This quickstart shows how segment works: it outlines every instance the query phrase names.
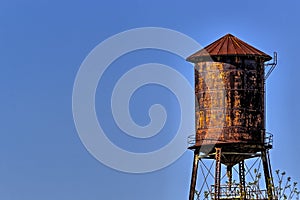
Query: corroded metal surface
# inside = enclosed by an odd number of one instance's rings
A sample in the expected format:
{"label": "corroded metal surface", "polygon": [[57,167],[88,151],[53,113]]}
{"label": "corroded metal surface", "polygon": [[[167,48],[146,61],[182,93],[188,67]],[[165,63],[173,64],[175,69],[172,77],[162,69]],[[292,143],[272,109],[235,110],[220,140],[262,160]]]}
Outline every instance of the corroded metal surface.
{"label": "corroded metal surface", "polygon": [[263,59],[266,61],[273,59],[270,56],[263,52],[250,45],[236,37],[230,34],[228,34],[209,45],[195,53],[187,58],[187,62],[188,61],[195,63],[201,61],[207,57],[217,58],[217,57],[226,55],[227,56],[241,56],[254,57]]}
{"label": "corroded metal surface", "polygon": [[[195,81],[196,109],[195,113],[196,125],[195,144],[189,148],[193,149],[201,147],[201,151],[205,153],[211,153],[215,150],[211,146],[218,146],[222,147],[223,151],[247,152],[254,153],[260,151],[265,148],[265,115],[264,72],[265,68],[264,63],[272,58],[270,56],[246,43],[230,34],[228,34],[187,58],[188,61],[195,62]],[[238,162],[247,157],[240,157],[234,156],[231,160]],[[213,61],[206,59],[207,53]],[[236,164],[231,162],[226,162],[229,164]],[[226,163],[225,159],[222,163]]]}
{"label": "corroded metal surface", "polygon": [[[272,137],[267,135],[265,131],[265,67],[264,63],[272,58],[268,55],[233,36],[228,34],[187,58],[188,61],[195,63],[195,86],[196,104],[195,106],[196,132],[195,136],[188,139],[194,144],[189,148],[194,150],[195,156],[199,155],[199,159],[211,159],[215,160],[215,180],[214,189],[209,194],[213,200],[223,198],[223,194],[229,194],[233,197],[247,198],[245,183],[245,175],[244,160],[260,156],[263,164],[266,187],[268,192],[263,198],[273,199],[272,186],[269,181],[272,175],[269,170],[268,151],[272,146]],[[239,191],[244,191],[236,195],[232,182],[232,167],[239,163],[239,170],[240,186]],[[229,180],[229,185],[224,192],[220,185],[221,163],[227,166],[227,173]],[[192,179],[190,193],[190,200],[193,200],[197,175],[198,162],[194,161]],[[207,186],[206,180],[207,176],[204,175],[204,182]],[[210,168],[207,174],[212,174]]]}
{"label": "corroded metal surface", "polygon": [[237,62],[232,62],[232,64],[217,62],[200,62],[195,65],[195,82],[196,106],[196,146],[212,144],[230,143],[251,144],[263,144],[264,140],[264,69],[263,62],[259,62],[249,59],[238,58]]}

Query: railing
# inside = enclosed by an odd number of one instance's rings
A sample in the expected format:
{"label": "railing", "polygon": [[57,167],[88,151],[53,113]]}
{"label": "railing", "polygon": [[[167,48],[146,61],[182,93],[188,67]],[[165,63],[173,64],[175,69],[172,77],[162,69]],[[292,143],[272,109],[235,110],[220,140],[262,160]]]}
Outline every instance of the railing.
{"label": "railing", "polygon": [[[187,141],[189,146],[191,146],[195,145],[197,141],[196,136],[197,135],[189,135]],[[220,140],[213,138],[202,138],[200,141],[204,142],[208,144],[213,144],[217,142],[218,141]]]}
{"label": "railing", "polygon": [[195,134],[193,135],[189,135],[187,139],[187,141],[189,145],[190,146],[195,145],[196,141],[196,135]]}
{"label": "railing", "polygon": [[264,146],[267,148],[272,148],[273,144],[273,134],[272,134],[268,132],[265,133]]}
{"label": "railing", "polygon": [[[265,190],[260,190],[260,189],[256,187],[246,186],[245,191],[245,193],[241,191],[241,186],[238,184],[234,184],[229,187],[229,185],[221,185],[220,188],[220,194],[219,199],[268,199],[267,191]],[[215,188],[213,184],[211,187],[211,199],[214,199],[215,192]]]}
{"label": "railing", "polygon": [[[273,134],[272,134],[268,132],[266,132],[265,135],[264,142],[264,146],[269,149],[272,148],[273,144]],[[196,135],[194,134],[189,136],[188,135],[187,141],[190,147],[191,146],[192,146],[196,144]],[[208,138],[203,138],[202,141],[205,141],[211,143],[217,141],[216,139]]]}

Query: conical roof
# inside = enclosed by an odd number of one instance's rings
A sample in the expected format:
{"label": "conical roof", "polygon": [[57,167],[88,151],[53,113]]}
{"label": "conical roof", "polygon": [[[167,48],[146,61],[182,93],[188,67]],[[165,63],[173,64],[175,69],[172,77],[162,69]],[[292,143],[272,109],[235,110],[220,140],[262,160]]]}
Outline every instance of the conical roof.
{"label": "conical roof", "polygon": [[267,61],[272,59],[272,57],[261,51],[243,41],[236,37],[230,34],[227,34],[209,45],[193,54],[187,58],[187,61],[194,62],[198,62],[202,58],[206,57],[227,56],[242,56],[255,57],[259,57]]}

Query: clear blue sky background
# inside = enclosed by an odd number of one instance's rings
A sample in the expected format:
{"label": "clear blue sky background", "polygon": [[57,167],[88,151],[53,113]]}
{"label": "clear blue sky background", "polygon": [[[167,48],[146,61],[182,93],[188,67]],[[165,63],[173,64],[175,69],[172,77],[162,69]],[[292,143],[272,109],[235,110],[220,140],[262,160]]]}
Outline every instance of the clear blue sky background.
{"label": "clear blue sky background", "polygon": [[[247,1],[230,0],[224,1],[144,1],[140,0],[126,1],[98,1],[94,0],[80,1],[37,0],[33,1],[1,0],[0,5],[0,98],[1,102],[0,127],[0,199],[7,200],[115,200],[119,199],[138,200],[169,199],[178,200],[187,199],[192,161],[192,152],[187,152],[171,166],[156,172],[136,175],[123,173],[108,168],[92,157],[83,146],[77,134],[72,117],[72,91],[74,79],[82,61],[95,46],[110,36],[128,29],[147,26],[165,27],[179,31],[195,39],[203,46],[212,42],[227,33],[231,33],[271,55],[274,51],[278,51],[278,66],[267,81],[267,129],[274,134],[274,149],[270,151],[273,169],[282,169],[295,180],[300,181],[299,162],[300,142],[299,125],[300,102],[299,85],[300,5],[299,1],[261,1],[257,0]],[[130,66],[136,60],[143,62],[138,54],[125,59],[125,64]],[[192,82],[192,69],[176,67]],[[177,119],[176,100],[172,100],[174,106],[169,108],[175,124]],[[145,62],[152,61],[143,51]],[[143,98],[142,94],[136,93],[136,100]],[[151,93],[155,88],[144,88]],[[101,111],[101,99],[97,105]],[[157,52],[150,52],[151,56]],[[170,94],[166,94],[165,101]]]}

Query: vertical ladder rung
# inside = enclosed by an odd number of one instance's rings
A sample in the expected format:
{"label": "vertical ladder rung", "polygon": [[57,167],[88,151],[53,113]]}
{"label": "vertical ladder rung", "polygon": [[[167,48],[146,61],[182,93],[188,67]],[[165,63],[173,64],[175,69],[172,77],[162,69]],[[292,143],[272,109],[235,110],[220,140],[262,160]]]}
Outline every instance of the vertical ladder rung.
{"label": "vertical ladder rung", "polygon": [[239,173],[240,183],[240,187],[241,195],[242,199],[245,199],[246,195],[245,180],[245,171],[244,160],[243,160],[239,162]]}
{"label": "vertical ladder rung", "polygon": [[215,158],[216,162],[215,179],[215,199],[219,199],[220,195],[220,186],[221,170],[221,148],[217,148],[217,147],[215,148],[216,150]]}

